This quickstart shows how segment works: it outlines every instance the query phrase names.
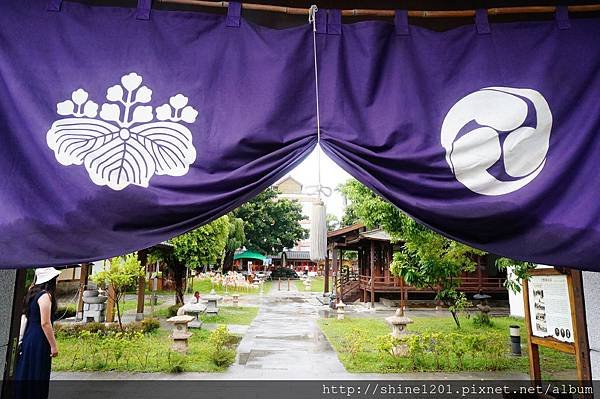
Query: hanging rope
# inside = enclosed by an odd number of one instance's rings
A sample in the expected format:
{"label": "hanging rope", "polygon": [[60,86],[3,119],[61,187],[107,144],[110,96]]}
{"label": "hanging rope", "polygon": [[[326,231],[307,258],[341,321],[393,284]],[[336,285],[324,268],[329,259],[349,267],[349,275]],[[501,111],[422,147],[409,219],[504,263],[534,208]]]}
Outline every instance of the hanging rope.
{"label": "hanging rope", "polygon": [[315,80],[316,119],[317,127],[317,186],[311,186],[318,196],[318,200],[314,203],[312,208],[310,238],[310,259],[316,262],[323,260],[327,257],[327,235],[326,212],[325,204],[322,199],[322,195],[328,196],[331,195],[331,188],[322,186],[321,171],[321,151],[320,147],[321,139],[321,127],[320,118],[319,95],[318,62],[317,53],[317,43],[316,36],[317,32],[316,21],[316,14],[318,11],[317,5],[312,5],[309,10],[308,22],[312,25],[313,47],[314,74]]}
{"label": "hanging rope", "polygon": [[[316,34],[317,30],[316,25],[316,14],[319,8],[315,5],[312,5],[309,10],[308,22],[312,25],[313,47],[314,73],[315,81],[316,112],[317,132],[317,146],[320,147],[321,135],[320,119],[319,96],[318,69],[317,49]],[[320,149],[317,147],[317,161],[318,181],[317,190],[318,190],[319,200],[321,197],[322,186],[321,183],[321,164]]]}

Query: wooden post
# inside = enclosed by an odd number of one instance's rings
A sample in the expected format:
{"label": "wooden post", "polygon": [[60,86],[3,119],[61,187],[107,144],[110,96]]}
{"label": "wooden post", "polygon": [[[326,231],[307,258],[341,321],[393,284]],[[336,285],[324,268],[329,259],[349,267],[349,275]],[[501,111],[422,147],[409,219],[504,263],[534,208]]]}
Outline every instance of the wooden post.
{"label": "wooden post", "polygon": [[589,345],[587,331],[587,325],[585,313],[585,305],[584,301],[582,277],[581,271],[577,270],[571,270],[567,277],[569,292],[569,300],[571,304],[571,316],[573,324],[573,335],[578,376],[578,380],[582,382],[591,382],[592,378],[590,367],[590,362]]}
{"label": "wooden post", "polygon": [[332,250],[333,272],[334,280],[333,282],[335,291],[336,299],[336,304],[339,299],[337,290],[338,286],[338,272],[339,268],[338,261],[338,250],[333,246]]}
{"label": "wooden post", "polygon": [[108,291],[108,296],[106,314],[106,321],[111,323],[114,322],[115,316],[115,290],[113,286],[109,284]]}
{"label": "wooden post", "polygon": [[483,278],[482,267],[481,256],[477,256],[477,267],[478,287],[478,291],[483,289]]}
{"label": "wooden post", "polygon": [[330,272],[329,255],[329,249],[328,247],[325,260],[324,273],[324,289],[323,293],[325,294],[325,293],[329,292],[329,276]]}
{"label": "wooden post", "polygon": [[80,276],[79,289],[77,309],[76,316],[76,320],[79,321],[83,320],[83,309],[84,305],[83,300],[83,292],[86,288],[88,283],[89,271],[89,263],[85,263],[81,264],[80,271]]}
{"label": "wooden post", "polygon": [[533,331],[532,329],[530,311],[530,302],[528,294],[529,290],[527,278],[523,280],[524,304],[524,309],[526,325],[528,337],[529,368],[530,379],[536,384],[541,383],[541,373],[539,357],[539,349],[538,345],[532,342]]}
{"label": "wooden post", "polygon": [[344,298],[344,286],[347,280],[344,279],[344,275],[343,268],[344,259],[343,255],[344,253],[343,249],[340,249],[339,254],[340,259],[339,261],[340,265],[339,269],[340,275],[340,284],[339,282],[340,288],[340,296],[339,300],[343,302]]}
{"label": "wooden post", "polygon": [[374,241],[371,241],[370,250],[370,260],[371,288],[371,307],[374,307],[375,297],[374,285],[374,281],[375,275],[374,276],[375,268],[375,245]]}
{"label": "wooden post", "polygon": [[141,265],[144,269],[144,275],[139,277],[138,276],[137,296],[137,300],[136,321],[141,321],[144,317],[144,306],[145,298],[146,278],[147,256],[147,250],[140,250],[137,255],[139,261]]}

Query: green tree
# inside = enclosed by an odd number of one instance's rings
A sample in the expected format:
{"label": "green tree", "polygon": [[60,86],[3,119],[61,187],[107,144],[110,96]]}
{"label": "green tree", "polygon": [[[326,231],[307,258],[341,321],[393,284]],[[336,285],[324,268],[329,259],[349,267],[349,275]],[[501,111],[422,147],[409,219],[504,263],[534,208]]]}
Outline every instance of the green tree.
{"label": "green tree", "polygon": [[[91,280],[100,286],[106,288],[116,306],[119,328],[123,331],[122,321],[119,304],[126,290],[137,283],[139,277],[144,276],[144,268],[139,261],[136,252],[122,257],[114,257],[109,260],[109,267],[93,275]],[[112,287],[112,290],[107,288]]]}
{"label": "green tree", "polygon": [[230,269],[233,262],[233,258],[236,250],[244,245],[246,238],[244,227],[244,222],[242,219],[235,217],[232,213],[229,216],[229,232],[227,242],[224,250],[221,267],[225,270]]}
{"label": "green tree", "polygon": [[518,261],[507,258],[499,258],[496,262],[496,267],[500,270],[507,270],[508,266],[512,268],[512,276],[507,276],[507,279],[505,285],[507,288],[516,293],[520,292],[523,280],[527,280],[530,276],[530,271],[538,265],[530,262]]}
{"label": "green tree", "polygon": [[339,222],[339,228],[347,227],[360,222],[360,219],[356,212],[356,206],[354,202],[349,202],[348,194],[346,192],[346,187],[351,184],[353,184],[351,179],[345,183],[338,185],[336,191],[340,192],[344,198],[345,206],[344,210],[344,214]]}
{"label": "green tree", "polygon": [[177,305],[182,305],[184,301],[184,281],[187,275],[187,269],[197,269],[201,267],[216,264],[222,255],[228,240],[230,223],[229,216],[223,216],[211,222],[174,238],[168,241],[174,246],[171,250],[167,249],[153,249],[149,254],[149,262],[163,261],[173,272],[175,287],[175,300]]}
{"label": "green tree", "polygon": [[[243,245],[249,250],[259,252],[266,255],[280,252],[285,248],[291,248],[300,240],[306,238],[308,233],[300,224],[304,217],[300,203],[294,200],[277,198],[278,191],[273,188],[269,188],[264,191],[232,212],[232,216],[243,220],[245,237]],[[232,259],[234,250],[228,249],[225,255],[225,260]],[[224,264],[224,270],[231,268],[231,262]]]}
{"label": "green tree", "polygon": [[185,265],[190,269],[197,269],[201,267],[216,264],[226,246],[229,234],[229,228],[230,224],[228,216],[223,216],[211,222],[179,236],[173,238],[171,242],[174,246],[174,255]]}
{"label": "green tree", "polygon": [[340,221],[336,215],[332,214],[328,214],[327,213],[326,218],[327,231],[332,231],[336,230],[340,228]]}

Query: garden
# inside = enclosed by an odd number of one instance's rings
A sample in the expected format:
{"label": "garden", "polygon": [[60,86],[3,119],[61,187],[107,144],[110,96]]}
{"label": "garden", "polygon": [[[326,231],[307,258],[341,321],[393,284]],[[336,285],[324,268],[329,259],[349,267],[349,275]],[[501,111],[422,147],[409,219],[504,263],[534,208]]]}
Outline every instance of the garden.
{"label": "garden", "polygon": [[[346,318],[342,320],[332,319],[321,319],[318,324],[337,353],[340,360],[348,371],[358,373],[375,373],[483,371],[510,371],[527,373],[529,365],[525,341],[522,356],[511,356],[508,332],[510,325],[517,325],[524,329],[524,323],[522,319],[510,317],[492,317],[490,326],[477,323],[475,319],[463,320],[459,329],[451,317],[415,317],[409,327],[409,333],[400,339],[394,340],[390,334],[390,327],[384,320],[375,318]],[[544,378],[551,378],[559,373],[564,373],[575,369],[575,360],[572,355],[550,350],[546,348],[540,348],[540,357],[544,371],[548,373]],[[393,348],[403,343],[407,349],[406,357],[399,355]]]}
{"label": "garden", "polygon": [[55,323],[57,343],[60,349],[60,356],[53,361],[53,371],[117,371],[140,372],[223,372],[235,359],[237,345],[242,337],[227,332],[227,325],[249,325],[258,313],[258,307],[245,307],[221,306],[217,316],[204,315],[200,317],[204,324],[202,329],[191,329],[192,335],[189,340],[189,349],[186,355],[171,350],[170,326],[165,319],[173,314],[167,307],[155,312],[161,318],[148,318],[140,322],[124,323],[122,330],[117,323]]}
{"label": "garden", "polygon": [[[165,296],[161,296],[152,315],[140,322],[126,322],[135,312],[136,301],[125,301],[126,293],[143,274],[143,269],[136,255],[128,255],[124,257],[113,258],[103,270],[93,275],[92,279],[98,286],[106,289],[109,285],[113,288],[106,291],[114,303],[116,310],[117,322],[102,323],[98,322],[76,322],[65,320],[55,324],[57,343],[61,353],[53,363],[53,371],[116,371],[139,372],[181,372],[185,371],[208,372],[224,371],[235,360],[237,344],[241,338],[229,332],[228,325],[249,325],[259,312],[257,307],[220,306],[218,314],[209,316],[202,314],[202,329],[190,329],[190,335],[187,339],[187,348],[176,352],[172,348],[173,340],[171,336],[174,327],[168,322],[168,318],[176,315],[181,304],[168,306]],[[64,309],[68,309],[73,306],[69,304]]]}
{"label": "garden", "polygon": [[240,338],[229,333],[224,325],[212,331],[202,330],[195,330],[189,340],[189,349],[186,355],[171,350],[170,332],[160,328],[160,323],[155,319],[148,319],[141,323],[130,323],[122,332],[115,324],[107,327],[102,323],[90,323],[79,325],[64,326],[57,329],[56,334],[60,355],[52,362],[53,371],[116,371],[139,372],[167,372],[174,373],[187,371],[204,372],[218,372],[223,371],[234,362],[236,354],[235,348]]}

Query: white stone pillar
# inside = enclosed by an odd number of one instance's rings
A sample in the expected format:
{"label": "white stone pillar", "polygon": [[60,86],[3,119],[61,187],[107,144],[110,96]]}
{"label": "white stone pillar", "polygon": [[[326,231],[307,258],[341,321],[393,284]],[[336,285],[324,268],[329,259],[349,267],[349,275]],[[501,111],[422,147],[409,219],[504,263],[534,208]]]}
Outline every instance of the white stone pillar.
{"label": "white stone pillar", "polygon": [[[0,270],[0,320],[2,321],[0,324],[0,370],[3,377],[7,363],[7,346],[9,342],[10,333],[13,308],[13,303],[17,270]],[[0,384],[2,384],[1,379]]]}
{"label": "white stone pillar", "polygon": [[590,349],[591,374],[593,379],[600,379],[600,312],[597,311],[600,307],[600,273],[596,272],[583,272],[583,285],[584,297],[586,309],[585,309],[587,324],[587,331]]}

